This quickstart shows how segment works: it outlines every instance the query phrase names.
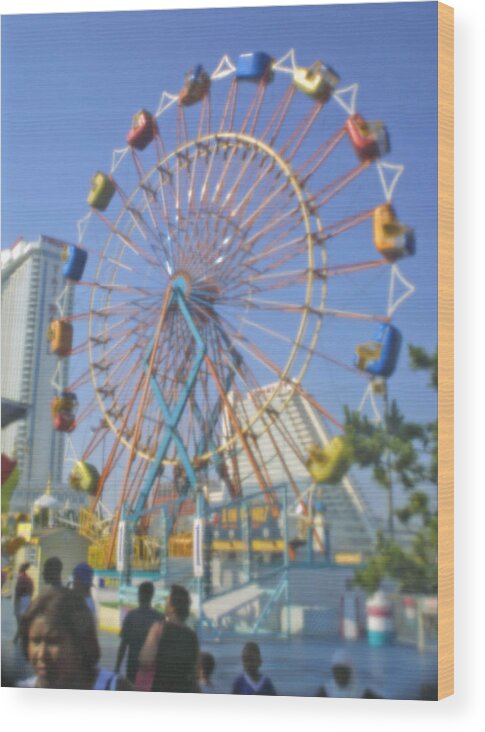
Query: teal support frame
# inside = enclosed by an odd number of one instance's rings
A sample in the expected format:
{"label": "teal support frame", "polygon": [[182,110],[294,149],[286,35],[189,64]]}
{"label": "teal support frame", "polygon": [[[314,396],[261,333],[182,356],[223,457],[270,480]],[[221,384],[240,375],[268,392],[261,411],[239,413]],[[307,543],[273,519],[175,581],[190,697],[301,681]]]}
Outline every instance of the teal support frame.
{"label": "teal support frame", "polygon": [[[156,454],[132,512],[126,519],[125,562],[122,580],[122,584],[131,585],[131,537],[135,526],[144,512],[145,504],[165,458],[170,444],[174,443],[191,488],[195,491],[197,484],[197,478],[185,446],[178,433],[177,428],[196,380],[207,351],[206,347],[191,315],[185,299],[187,288],[187,283],[183,277],[176,277],[172,284],[167,307],[175,304],[179,309],[194,339],[196,346],[196,350],[193,364],[186,382],[183,387],[176,403],[171,409],[164,397],[154,374],[150,374],[149,383],[158,405],[163,415],[165,422],[164,428]],[[143,367],[146,373],[155,343],[153,338],[148,347],[143,360]]]}

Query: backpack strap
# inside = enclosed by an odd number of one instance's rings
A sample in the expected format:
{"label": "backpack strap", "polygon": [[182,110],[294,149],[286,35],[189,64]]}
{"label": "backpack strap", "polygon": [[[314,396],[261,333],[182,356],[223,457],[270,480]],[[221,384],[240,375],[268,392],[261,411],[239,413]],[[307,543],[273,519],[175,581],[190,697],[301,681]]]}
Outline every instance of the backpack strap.
{"label": "backpack strap", "polygon": [[119,676],[117,673],[109,671],[108,669],[100,668],[93,689],[96,690],[116,690],[117,683]]}
{"label": "backpack strap", "polygon": [[116,687],[118,678],[118,674],[114,673],[112,673],[106,680],[104,690],[116,690]]}

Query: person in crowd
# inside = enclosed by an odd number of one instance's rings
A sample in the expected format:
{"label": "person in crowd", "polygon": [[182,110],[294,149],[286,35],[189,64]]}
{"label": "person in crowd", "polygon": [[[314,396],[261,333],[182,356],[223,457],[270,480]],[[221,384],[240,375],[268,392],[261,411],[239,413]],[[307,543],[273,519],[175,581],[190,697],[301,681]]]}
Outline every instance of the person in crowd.
{"label": "person in crowd", "polygon": [[96,621],[96,608],[94,600],[91,593],[91,589],[93,582],[94,573],[92,567],[87,563],[84,562],[77,565],[76,566],[73,571],[73,583],[72,587],[73,591],[83,597],[86,604],[92,614],[95,621]]}
{"label": "person in crowd", "polygon": [[153,583],[148,581],[140,584],[138,591],[138,608],[128,613],[123,623],[120,635],[121,639],[115,667],[115,671],[119,673],[124,656],[128,649],[128,654],[126,675],[129,681],[134,684],[138,668],[138,658],[151,626],[155,623],[163,622],[164,616],[151,607],[155,589]]}
{"label": "person in crowd", "polygon": [[21,623],[20,635],[23,652],[34,671],[34,676],[26,680],[18,682],[17,686],[55,689],[64,688],[94,690],[133,690],[127,680],[108,670],[99,667],[100,649],[93,617],[82,596],[72,590],[62,588],[58,590],[49,590],[36,598],[23,617]]}
{"label": "person in crowd", "polygon": [[152,691],[158,691],[184,693],[199,692],[197,680],[198,672],[199,645],[196,634],[186,623],[190,613],[190,596],[186,589],[179,585],[172,585],[165,612],[166,619],[163,624],[153,623],[139,657],[139,671],[154,668]]}
{"label": "person in crowd", "polygon": [[362,684],[359,679],[353,663],[352,657],[346,650],[338,649],[333,654],[331,665],[331,671],[332,675],[328,683],[318,689],[316,696],[321,697],[346,698],[381,698],[377,693]]}
{"label": "person in crowd", "polygon": [[262,659],[260,649],[257,643],[253,642],[249,642],[245,644],[242,653],[242,661],[244,670],[243,674],[235,679],[232,689],[232,694],[245,695],[278,695],[269,677],[261,674],[260,670],[262,663]]}
{"label": "person in crowd", "polygon": [[31,602],[34,590],[33,582],[27,573],[31,563],[25,562],[20,565],[20,566],[14,592],[14,612],[17,623],[17,628],[14,640],[15,643],[19,638],[21,620],[28,608]]}
{"label": "person in crowd", "polygon": [[63,567],[62,562],[59,557],[53,556],[46,559],[43,568],[43,579],[46,586],[45,590],[52,589],[62,589],[63,586],[61,576]]}
{"label": "person in crowd", "polygon": [[217,690],[212,680],[212,676],[216,665],[214,656],[210,653],[206,652],[201,652],[199,659],[199,688],[201,693],[210,694],[217,693]]}

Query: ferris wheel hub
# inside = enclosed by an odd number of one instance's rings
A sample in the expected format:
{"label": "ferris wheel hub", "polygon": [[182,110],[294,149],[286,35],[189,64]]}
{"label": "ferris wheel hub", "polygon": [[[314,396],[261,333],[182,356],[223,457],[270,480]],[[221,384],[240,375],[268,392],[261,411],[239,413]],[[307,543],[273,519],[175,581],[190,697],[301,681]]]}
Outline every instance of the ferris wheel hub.
{"label": "ferris wheel hub", "polygon": [[179,271],[174,273],[172,277],[171,284],[172,290],[180,292],[186,298],[190,297],[191,287],[191,279],[187,272]]}

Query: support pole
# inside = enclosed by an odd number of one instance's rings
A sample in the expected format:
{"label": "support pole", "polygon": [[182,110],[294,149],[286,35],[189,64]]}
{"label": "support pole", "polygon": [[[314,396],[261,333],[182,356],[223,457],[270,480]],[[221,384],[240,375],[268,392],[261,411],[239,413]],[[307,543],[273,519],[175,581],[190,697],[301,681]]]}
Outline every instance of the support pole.
{"label": "support pole", "polygon": [[160,550],[161,554],[160,559],[160,574],[162,577],[166,577],[168,573],[168,556],[169,552],[168,541],[168,531],[167,508],[166,506],[162,506],[160,513]]}
{"label": "support pole", "polygon": [[288,528],[288,495],[287,497],[288,486],[286,482],[284,486],[283,503],[284,518],[283,525],[284,553],[284,570],[286,586],[285,587],[285,601],[286,623],[286,636],[287,638],[291,636],[291,614],[290,607],[289,584],[289,565],[288,542],[289,535]]}
{"label": "support pole", "polygon": [[250,508],[247,501],[245,500],[239,509],[238,508],[240,517],[242,540],[244,544],[243,563],[244,581],[248,583],[251,579],[251,546],[250,523]]}

